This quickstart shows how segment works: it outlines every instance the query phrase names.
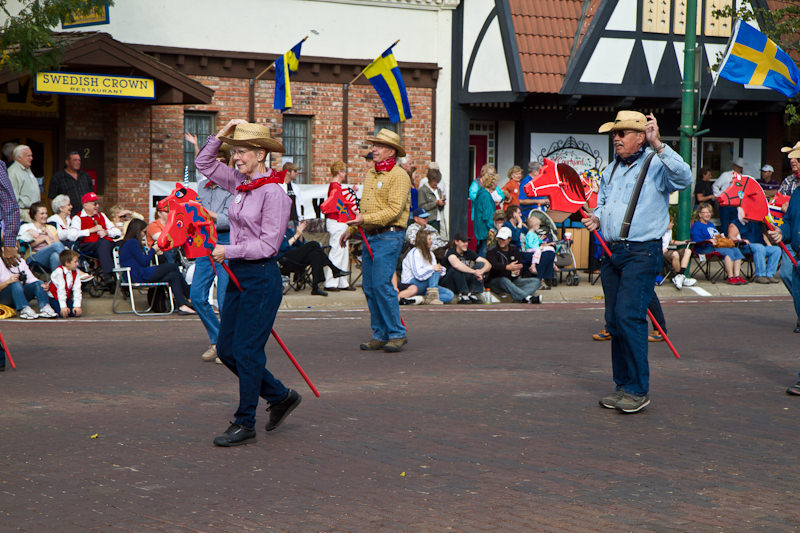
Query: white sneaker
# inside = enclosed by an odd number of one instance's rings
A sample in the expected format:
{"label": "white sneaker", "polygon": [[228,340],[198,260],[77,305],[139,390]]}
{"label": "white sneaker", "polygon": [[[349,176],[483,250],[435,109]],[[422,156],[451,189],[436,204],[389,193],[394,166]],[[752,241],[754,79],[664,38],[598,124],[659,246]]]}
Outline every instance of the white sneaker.
{"label": "white sneaker", "polygon": [[686,287],[691,287],[695,285],[696,285],[697,281],[695,278],[687,277],[685,277],[683,281],[683,286]]}
{"label": "white sneaker", "polygon": [[207,350],[201,355],[202,360],[207,362],[214,361],[217,357],[217,352],[215,344],[211,344]]}
{"label": "white sneaker", "polygon": [[25,306],[22,310],[19,311],[19,318],[30,320],[38,318],[39,315],[29,306]]}
{"label": "white sneaker", "polygon": [[46,305],[40,309],[39,315],[40,317],[49,318],[55,318],[59,316],[49,304],[48,304]]}
{"label": "white sneaker", "polygon": [[682,274],[676,274],[673,278],[673,283],[678,290],[682,289],[685,276]]}

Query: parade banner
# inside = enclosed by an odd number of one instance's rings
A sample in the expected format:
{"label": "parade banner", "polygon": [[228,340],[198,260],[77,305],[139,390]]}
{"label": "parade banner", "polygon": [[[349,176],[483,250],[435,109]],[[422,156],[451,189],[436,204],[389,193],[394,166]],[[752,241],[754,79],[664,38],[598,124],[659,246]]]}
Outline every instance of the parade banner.
{"label": "parade banner", "polygon": [[41,72],[36,74],[34,92],[39,93],[81,95],[122,98],[155,99],[155,83],[153,79],[136,77],[128,77],[65,72]]}

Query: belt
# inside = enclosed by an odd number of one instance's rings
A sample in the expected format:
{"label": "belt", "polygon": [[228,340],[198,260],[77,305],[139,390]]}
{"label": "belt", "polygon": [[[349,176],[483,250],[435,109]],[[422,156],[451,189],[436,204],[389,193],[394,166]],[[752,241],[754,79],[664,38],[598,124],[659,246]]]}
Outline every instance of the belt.
{"label": "belt", "polygon": [[232,259],[228,262],[234,264],[238,263],[243,264],[264,264],[276,260],[274,256],[269,258],[255,259]]}
{"label": "belt", "polygon": [[370,230],[365,230],[365,234],[370,236],[374,236],[382,233],[389,232],[395,232],[399,231],[404,232],[406,228],[399,226],[388,226]]}

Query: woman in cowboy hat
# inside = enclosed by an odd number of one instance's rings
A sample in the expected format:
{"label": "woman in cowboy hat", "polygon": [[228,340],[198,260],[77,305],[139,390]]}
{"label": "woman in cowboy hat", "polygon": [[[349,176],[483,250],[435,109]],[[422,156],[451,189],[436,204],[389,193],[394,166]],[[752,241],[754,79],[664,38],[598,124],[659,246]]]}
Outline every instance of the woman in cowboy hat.
{"label": "woman in cowboy hat", "polygon": [[[196,158],[196,167],[201,173],[235,196],[229,209],[230,245],[216,245],[211,255],[216,262],[227,260],[241,287],[241,291],[229,285],[225,296],[217,345],[217,353],[223,364],[239,377],[240,403],[231,426],[213,441],[216,446],[232,446],[255,442],[255,415],[260,395],[269,402],[267,432],[275,429],[302,400],[296,391],[287,388],[267,370],[264,348],[270,334],[282,296],[281,278],[275,258],[287,227],[291,202],[280,186],[281,178],[265,164],[268,152],[285,152],[282,144],[270,136],[269,129],[265,126],[235,119],[228,122],[215,136],[211,136]],[[231,145],[233,169],[215,159],[222,141]]]}

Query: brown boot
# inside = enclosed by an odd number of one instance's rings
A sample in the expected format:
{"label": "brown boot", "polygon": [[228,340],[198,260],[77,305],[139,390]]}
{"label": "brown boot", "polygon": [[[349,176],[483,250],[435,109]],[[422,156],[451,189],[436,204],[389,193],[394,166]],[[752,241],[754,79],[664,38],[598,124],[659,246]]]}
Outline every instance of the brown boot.
{"label": "brown boot", "polygon": [[428,288],[425,295],[424,304],[429,305],[443,305],[443,302],[439,298],[439,293],[438,288]]}

